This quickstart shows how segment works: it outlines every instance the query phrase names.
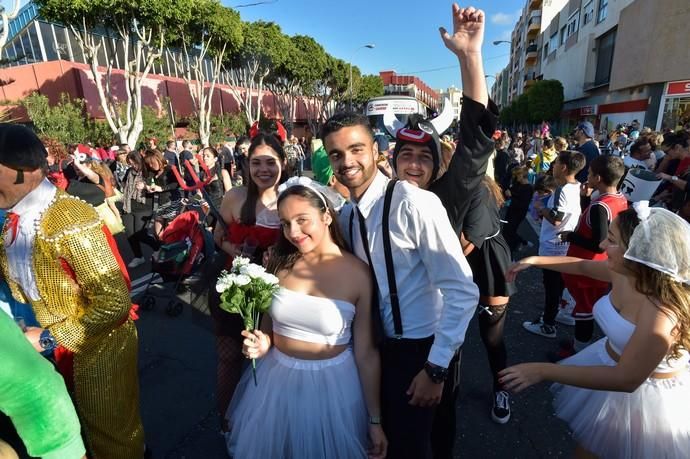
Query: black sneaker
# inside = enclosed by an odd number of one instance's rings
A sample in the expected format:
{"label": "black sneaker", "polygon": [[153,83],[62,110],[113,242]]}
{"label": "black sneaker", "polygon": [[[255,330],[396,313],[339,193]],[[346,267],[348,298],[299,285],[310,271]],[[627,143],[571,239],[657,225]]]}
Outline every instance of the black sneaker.
{"label": "black sneaker", "polygon": [[511,414],[510,405],[510,397],[508,392],[504,391],[499,391],[494,393],[494,398],[493,407],[491,413],[491,417],[493,421],[500,424],[504,424],[508,422],[510,418]]}

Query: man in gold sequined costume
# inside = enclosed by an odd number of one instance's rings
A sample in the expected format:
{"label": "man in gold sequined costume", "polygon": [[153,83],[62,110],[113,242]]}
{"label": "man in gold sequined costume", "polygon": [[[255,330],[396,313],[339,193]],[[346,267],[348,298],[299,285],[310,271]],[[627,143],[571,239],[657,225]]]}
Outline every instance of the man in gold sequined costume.
{"label": "man in gold sequined costume", "polygon": [[24,334],[35,348],[44,353],[53,350],[56,362],[73,397],[83,428],[86,444],[91,457],[98,459],[135,459],[144,457],[144,435],[140,419],[137,365],[137,332],[130,313],[129,279],[113,239],[96,212],[90,205],[57,189],[45,178],[46,150],[32,131],[19,125],[0,124],[0,208],[9,212],[0,237],[0,268],[16,299],[31,304],[41,327],[29,327]]}

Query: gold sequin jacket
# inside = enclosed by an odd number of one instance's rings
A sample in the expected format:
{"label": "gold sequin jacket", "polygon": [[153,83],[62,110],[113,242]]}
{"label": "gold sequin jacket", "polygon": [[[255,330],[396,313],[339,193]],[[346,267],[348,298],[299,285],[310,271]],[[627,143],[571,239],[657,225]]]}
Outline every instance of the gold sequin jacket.
{"label": "gold sequin jacket", "polygon": [[[115,329],[127,321],[131,303],[127,282],[112,251],[97,212],[88,204],[59,190],[52,202],[36,222],[36,234],[32,248],[34,277],[40,298],[31,302],[38,321],[42,327],[49,329],[59,344],[74,353],[82,352],[87,342],[92,350],[96,341],[103,340]],[[19,285],[10,278],[4,241],[0,241],[0,266],[14,297],[19,301],[28,302]]]}

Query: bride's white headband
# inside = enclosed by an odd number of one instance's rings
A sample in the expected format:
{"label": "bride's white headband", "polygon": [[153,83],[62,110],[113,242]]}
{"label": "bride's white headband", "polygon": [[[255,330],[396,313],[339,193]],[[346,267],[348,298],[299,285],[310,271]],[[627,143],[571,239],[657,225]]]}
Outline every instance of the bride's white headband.
{"label": "bride's white headband", "polygon": [[292,187],[297,186],[303,186],[312,190],[320,198],[324,205],[325,209],[329,210],[329,206],[326,198],[323,192],[318,188],[323,186],[305,176],[299,177],[292,177],[278,187],[278,196],[282,195],[285,191]]}

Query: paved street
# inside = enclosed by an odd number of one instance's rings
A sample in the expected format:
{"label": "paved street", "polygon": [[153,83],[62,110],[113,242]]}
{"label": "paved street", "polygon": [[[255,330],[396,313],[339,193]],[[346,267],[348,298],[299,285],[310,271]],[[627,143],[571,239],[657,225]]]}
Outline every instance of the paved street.
{"label": "paved street", "polygon": [[[211,323],[202,297],[196,307],[185,306],[184,313],[175,319],[165,314],[166,292],[160,292],[161,298],[153,311],[142,311],[138,325],[140,333],[140,365],[142,414],[148,443],[157,458],[199,458],[210,459],[226,457],[222,438],[219,434],[214,408],[215,360]],[[570,457],[574,446],[565,426],[552,415],[551,398],[547,384],[539,385],[512,399],[513,417],[507,425],[496,425],[489,418],[491,383],[486,357],[478,334],[476,321],[472,322],[468,332],[466,345],[463,352],[461,393],[457,405],[459,421],[456,458],[519,458]],[[519,279],[519,290],[511,305],[506,331],[510,363],[543,359],[546,351],[556,346],[556,342],[528,334],[521,327],[521,322],[537,315],[542,304],[541,273],[531,269]],[[133,273],[134,278],[145,276],[147,267],[143,266]],[[570,327],[561,327],[561,332],[571,333]]]}

